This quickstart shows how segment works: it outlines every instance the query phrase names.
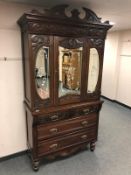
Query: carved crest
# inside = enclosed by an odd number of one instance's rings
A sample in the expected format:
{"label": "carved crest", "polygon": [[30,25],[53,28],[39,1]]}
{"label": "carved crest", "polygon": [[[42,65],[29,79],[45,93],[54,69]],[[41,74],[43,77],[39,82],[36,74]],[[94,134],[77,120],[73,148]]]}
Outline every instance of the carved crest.
{"label": "carved crest", "polygon": [[[69,17],[67,13],[66,13],[69,6],[70,5],[60,5],[56,6],[50,9],[45,9],[41,11],[33,10],[30,12],[33,14],[41,15],[43,16],[47,16],[53,18],[58,18],[62,19],[62,18],[66,19],[77,20],[82,22],[83,20],[83,22],[96,23],[103,24],[101,21],[101,17],[100,19],[93,11],[89,9],[84,7],[81,9],[85,15],[84,16],[83,18],[80,17],[82,12],[80,12],[80,9],[74,9],[69,11],[68,9],[69,13],[70,11],[70,15]],[[104,24],[107,24],[108,26],[109,22],[107,20]]]}

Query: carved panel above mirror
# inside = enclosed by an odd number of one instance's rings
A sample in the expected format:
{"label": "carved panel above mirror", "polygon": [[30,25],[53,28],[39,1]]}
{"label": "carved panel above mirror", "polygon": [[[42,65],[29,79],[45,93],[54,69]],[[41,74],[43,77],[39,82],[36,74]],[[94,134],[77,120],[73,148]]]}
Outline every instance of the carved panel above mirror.
{"label": "carved panel above mirror", "polygon": [[32,35],[31,38],[32,46],[33,50],[37,49],[39,46],[44,45],[49,45],[50,43],[50,37],[49,36],[41,35]]}

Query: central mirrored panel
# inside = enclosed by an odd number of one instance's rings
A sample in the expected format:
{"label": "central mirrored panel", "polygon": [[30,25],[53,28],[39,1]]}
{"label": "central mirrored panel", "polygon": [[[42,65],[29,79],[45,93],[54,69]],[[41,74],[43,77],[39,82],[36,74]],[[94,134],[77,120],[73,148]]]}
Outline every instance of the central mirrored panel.
{"label": "central mirrored panel", "polygon": [[97,48],[91,48],[90,50],[89,65],[88,80],[88,84],[87,93],[93,93],[95,91],[98,80],[99,72],[99,55],[97,50],[95,49]]}
{"label": "central mirrored panel", "polygon": [[81,78],[81,69],[82,57],[82,53],[83,47],[82,47],[75,49],[68,49],[61,47],[59,47],[59,94],[58,92],[59,97],[60,97],[71,94],[71,95],[76,94],[80,95]]}
{"label": "central mirrored panel", "polygon": [[35,75],[36,89],[38,94],[41,99],[45,99],[49,98],[50,92],[49,88],[50,80],[49,62],[49,47],[42,46],[38,51],[36,57],[35,71]]}

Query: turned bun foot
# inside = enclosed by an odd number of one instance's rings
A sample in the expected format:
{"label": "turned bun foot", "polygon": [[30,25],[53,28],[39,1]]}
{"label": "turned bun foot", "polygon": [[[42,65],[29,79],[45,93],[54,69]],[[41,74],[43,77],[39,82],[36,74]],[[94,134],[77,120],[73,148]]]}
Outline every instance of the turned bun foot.
{"label": "turned bun foot", "polygon": [[95,149],[95,142],[91,142],[90,145],[90,151],[92,151],[92,153]]}
{"label": "turned bun foot", "polygon": [[32,161],[32,167],[34,171],[38,171],[39,169],[39,163],[41,162],[37,161]]}

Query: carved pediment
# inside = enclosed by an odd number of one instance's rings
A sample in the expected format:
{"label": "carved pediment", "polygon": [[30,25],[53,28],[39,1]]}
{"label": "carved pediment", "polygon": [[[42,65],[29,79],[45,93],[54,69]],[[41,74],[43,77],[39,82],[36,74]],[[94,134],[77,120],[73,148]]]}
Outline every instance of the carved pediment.
{"label": "carved pediment", "polygon": [[[96,23],[103,24],[101,21],[101,17],[100,19],[93,11],[89,9],[84,7],[81,9],[75,9],[69,10],[69,5],[60,5],[56,6],[50,9],[45,9],[41,11],[33,10],[32,9],[31,13],[34,14],[45,16],[48,17],[61,19],[76,20],[83,22]],[[106,21],[104,24],[109,24],[110,23]],[[85,14],[83,15],[82,16],[84,17],[81,17],[81,13]],[[67,14],[67,10],[68,11],[70,15]]]}

